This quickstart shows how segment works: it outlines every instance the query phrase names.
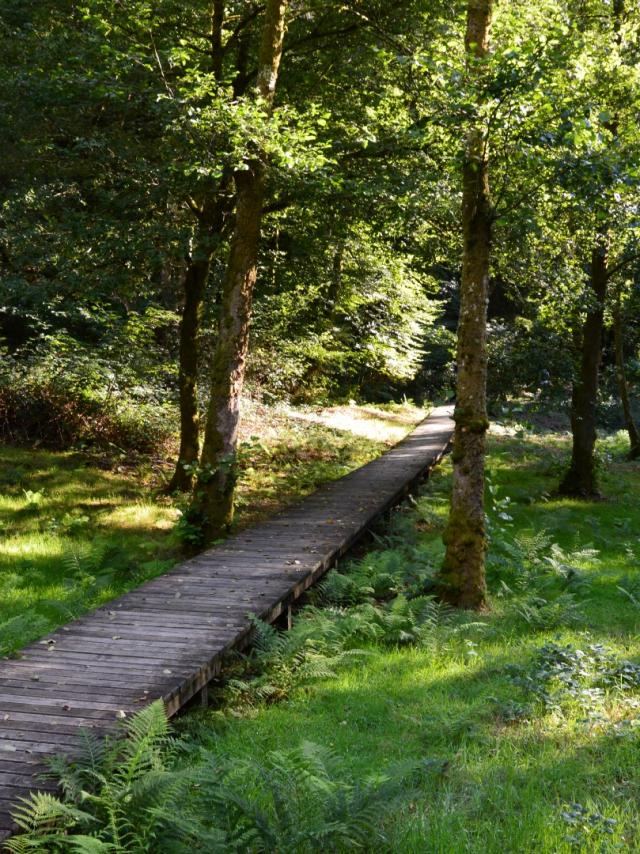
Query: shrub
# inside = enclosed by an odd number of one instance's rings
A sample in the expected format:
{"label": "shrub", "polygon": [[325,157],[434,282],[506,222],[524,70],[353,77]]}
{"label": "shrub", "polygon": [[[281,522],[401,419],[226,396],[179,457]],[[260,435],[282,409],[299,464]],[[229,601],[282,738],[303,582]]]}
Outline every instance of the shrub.
{"label": "shrub", "polygon": [[148,389],[137,387],[123,391],[109,366],[66,339],[55,339],[47,348],[36,351],[21,359],[5,356],[0,365],[0,440],[11,444],[34,444],[53,449],[65,449],[73,446],[91,445],[103,448],[115,447],[124,451],[151,452],[168,439],[173,421],[165,407],[158,403]]}

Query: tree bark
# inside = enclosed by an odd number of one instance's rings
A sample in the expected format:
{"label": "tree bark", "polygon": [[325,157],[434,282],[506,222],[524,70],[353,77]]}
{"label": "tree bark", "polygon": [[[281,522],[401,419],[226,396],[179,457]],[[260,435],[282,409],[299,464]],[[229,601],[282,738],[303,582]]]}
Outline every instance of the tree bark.
{"label": "tree bark", "polygon": [[214,0],[213,3],[211,17],[211,33],[210,37],[211,47],[212,71],[216,80],[220,81],[222,77],[223,65],[223,55],[222,34],[224,22],[225,10],[225,5],[224,0]]}
{"label": "tree bark", "polygon": [[[235,486],[237,477],[237,462],[236,458],[240,400],[243,387],[248,346],[252,298],[256,275],[257,256],[264,195],[266,167],[261,157],[257,156],[235,173],[236,195],[236,217],[223,289],[218,336],[211,369],[210,398],[198,477],[188,518],[189,523],[199,531],[204,545],[218,538],[228,529],[233,518]],[[256,93],[269,113],[273,103],[282,53],[285,27],[286,0],[268,0],[264,16]]]}
{"label": "tree bark", "polygon": [[180,327],[179,362],[180,449],[174,473],[167,487],[167,492],[183,491],[187,492],[192,488],[194,471],[199,455],[199,418],[197,388],[198,362],[198,342],[207,281],[210,269],[211,257],[208,249],[199,240],[187,268],[184,280],[184,299]]}
{"label": "tree bark", "polygon": [[624,416],[625,426],[629,436],[630,444],[628,459],[633,460],[640,458],[640,434],[634,420],[632,413],[624,360],[624,334],[620,294],[618,290],[613,310],[613,322],[615,357],[617,383]]}
{"label": "tree bark", "polygon": [[589,282],[593,302],[587,313],[582,329],[579,374],[573,384],[571,407],[571,425],[573,438],[571,463],[560,485],[559,492],[564,495],[582,498],[599,496],[594,450],[596,441],[597,402],[604,318],[604,304],[607,290],[608,274],[607,249],[605,239],[601,238],[592,251]]}
{"label": "tree bark", "polygon": [[[487,605],[485,570],[486,541],[484,504],[486,431],[489,425],[486,407],[487,360],[486,345],[486,329],[491,238],[493,214],[490,196],[487,140],[481,127],[472,125],[468,131],[463,172],[462,226],[463,236],[463,254],[458,331],[457,360],[458,364],[453,453],[453,482],[449,520],[443,536],[446,549],[443,565],[437,577],[437,587],[440,598],[458,607],[482,609]],[[492,0],[468,0],[466,44],[469,74],[480,76],[484,74],[482,61],[488,53],[492,8]]]}
{"label": "tree bark", "polygon": [[[197,388],[199,351],[199,341],[206,289],[213,255],[220,241],[225,218],[229,207],[229,202],[224,193],[227,179],[222,181],[217,193],[205,202],[199,214],[194,247],[189,259],[183,282],[184,299],[180,325],[179,346],[179,396],[180,418],[180,447],[174,473],[166,488],[167,492],[189,492],[192,488],[199,455],[199,412]],[[223,66],[222,34],[225,12],[225,0],[213,0],[210,35],[212,71],[216,80],[221,81]]]}
{"label": "tree bark", "polygon": [[186,492],[191,490],[198,461],[200,441],[199,430],[199,410],[197,388],[199,353],[199,342],[207,283],[213,257],[221,242],[226,218],[229,214],[232,202],[223,180],[218,191],[218,196],[205,205],[199,216],[194,249],[191,253],[184,278],[184,299],[180,327],[179,362],[180,448],[174,473],[166,489],[169,493],[177,491]]}

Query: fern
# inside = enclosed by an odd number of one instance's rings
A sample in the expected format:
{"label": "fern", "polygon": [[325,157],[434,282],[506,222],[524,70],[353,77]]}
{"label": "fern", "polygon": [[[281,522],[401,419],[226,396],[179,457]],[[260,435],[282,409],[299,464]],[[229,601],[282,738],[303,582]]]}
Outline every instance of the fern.
{"label": "fern", "polygon": [[396,795],[434,763],[420,761],[391,768],[375,777],[358,782],[345,776],[335,752],[306,741],[296,749],[272,751],[261,759],[243,756],[220,756],[204,749],[184,754],[187,767],[169,769],[168,764],[178,756],[166,734],[163,708],[158,702],[128,721],[123,738],[111,739],[102,755],[86,756],[87,765],[78,764],[78,773],[88,772],[87,784],[80,794],[81,806],[43,794],[33,795],[16,811],[15,818],[24,832],[7,843],[10,854],[63,854],[133,854],[203,850],[216,854],[239,854],[277,851],[306,853],[335,850],[363,850],[384,842],[379,816],[392,806]]}
{"label": "fern", "polygon": [[[380,829],[380,816],[393,804],[393,795],[398,792],[410,776],[407,765],[371,780],[355,781],[343,778],[339,760],[333,751],[305,741],[298,749],[272,751],[263,760],[211,757],[200,771],[198,787],[199,799],[212,810],[211,825],[228,830],[224,845],[207,850],[231,852],[308,852],[338,850],[368,850],[377,843],[384,844],[384,837]],[[412,763],[410,770],[414,772],[418,763]]]}
{"label": "fern", "polygon": [[24,834],[11,841],[11,851],[19,854],[23,851],[60,851],[112,852],[116,854],[153,850],[154,840],[167,832],[171,815],[169,807],[188,784],[188,775],[171,771],[169,766],[174,750],[162,701],[148,706],[123,724],[122,735],[100,742],[89,734],[84,735],[84,748],[79,758],[71,762],[57,758],[50,762],[49,771],[61,785],[63,800],[48,795],[36,794],[23,803],[13,816]]}
{"label": "fern", "polygon": [[640,584],[638,583],[638,579],[631,579],[627,576],[620,580],[621,581],[617,588],[636,609],[640,609]]}
{"label": "fern", "polygon": [[568,625],[577,625],[584,619],[584,615],[572,593],[564,593],[551,600],[538,596],[533,596],[522,602],[515,608],[515,612],[534,630],[546,630]]}
{"label": "fern", "polygon": [[51,627],[49,620],[33,610],[29,610],[0,623],[0,656],[10,655],[25,646],[26,639],[34,638],[45,634]]}
{"label": "fern", "polygon": [[319,584],[317,598],[321,603],[336,605],[350,605],[361,602],[374,595],[373,587],[360,583],[355,579],[336,570],[328,573],[324,581]]}
{"label": "fern", "polygon": [[68,577],[89,576],[94,576],[98,575],[103,567],[106,551],[107,550],[105,544],[98,541],[90,544],[84,543],[75,543],[65,550],[61,558]]}
{"label": "fern", "polygon": [[90,813],[62,801],[49,793],[33,792],[26,798],[21,799],[19,806],[15,809],[12,816],[15,823],[22,833],[5,842],[6,850],[12,854],[25,854],[25,852],[64,852],[63,843],[68,830],[75,827],[82,827],[92,823],[93,817]]}

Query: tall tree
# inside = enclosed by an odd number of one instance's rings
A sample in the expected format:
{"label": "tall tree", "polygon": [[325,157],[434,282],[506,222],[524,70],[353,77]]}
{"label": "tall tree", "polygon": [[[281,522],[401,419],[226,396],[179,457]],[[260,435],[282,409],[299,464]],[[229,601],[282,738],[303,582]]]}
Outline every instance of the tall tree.
{"label": "tall tree", "polygon": [[[196,219],[194,236],[183,280],[183,302],[180,322],[179,345],[179,377],[180,446],[174,473],[167,487],[168,492],[191,490],[200,450],[200,422],[198,398],[199,341],[204,310],[207,283],[214,255],[223,243],[223,231],[234,204],[229,171],[224,169],[220,180],[212,187],[206,188],[202,201],[190,200],[189,206]],[[223,83],[223,31],[225,20],[225,0],[213,0],[211,17],[210,50],[211,73],[216,86]],[[244,77],[244,52],[240,50],[240,56],[236,66],[236,78]]]}
{"label": "tall tree", "polygon": [[[597,496],[599,492],[598,486],[595,454],[600,363],[602,358],[602,344],[605,306],[610,275],[609,259],[611,236],[611,204],[612,186],[617,179],[615,166],[606,170],[607,175],[602,193],[603,207],[600,218],[602,225],[597,232],[591,254],[589,269],[589,286],[588,305],[582,326],[577,332],[578,348],[578,364],[572,390],[571,408],[572,452],[569,468],[562,479],[559,489],[561,494],[583,498]],[[624,0],[614,0],[612,10],[613,45],[614,53],[619,57],[622,45],[622,22],[624,11]],[[612,148],[618,146],[619,122],[617,114],[608,119],[608,113],[604,112],[603,126],[609,134]]]}
{"label": "tall tree", "polygon": [[204,310],[207,283],[214,253],[222,241],[222,232],[227,212],[226,198],[221,195],[211,203],[207,201],[197,213],[196,231],[183,280],[183,302],[180,321],[178,369],[180,432],[179,452],[174,473],[167,487],[167,492],[188,492],[192,487],[195,468],[198,462],[200,446],[200,422],[197,387],[199,362],[199,341]]}
{"label": "tall tree", "polygon": [[468,0],[465,43],[468,74],[476,84],[476,111],[468,128],[462,178],[463,191],[462,204],[463,256],[457,350],[457,376],[453,462],[454,469],[450,516],[443,538],[447,550],[438,578],[439,591],[442,598],[457,606],[480,609],[486,606],[485,558],[486,546],[484,500],[486,432],[489,426],[486,404],[487,365],[486,330],[491,236],[493,215],[489,184],[488,136],[480,117],[485,98],[486,72],[492,13],[492,0]]}
{"label": "tall tree", "polygon": [[[243,388],[248,346],[252,299],[257,270],[257,256],[265,188],[266,163],[261,152],[257,152],[234,173],[236,196],[235,222],[221,299],[218,335],[210,373],[210,396],[199,471],[189,515],[190,521],[198,525],[204,542],[210,542],[221,535],[232,522],[237,463],[236,456],[241,393]],[[265,112],[272,112],[284,42],[287,0],[268,0],[265,10],[258,64],[256,95]]]}
{"label": "tall tree", "polygon": [[590,302],[583,325],[578,334],[579,339],[577,376],[573,383],[571,405],[572,453],[570,465],[560,484],[560,493],[568,495],[587,498],[598,494],[596,467],[594,452],[597,435],[597,402],[604,321],[604,308],[607,291],[608,275],[608,249],[606,235],[600,235],[599,241],[592,251],[589,274]]}

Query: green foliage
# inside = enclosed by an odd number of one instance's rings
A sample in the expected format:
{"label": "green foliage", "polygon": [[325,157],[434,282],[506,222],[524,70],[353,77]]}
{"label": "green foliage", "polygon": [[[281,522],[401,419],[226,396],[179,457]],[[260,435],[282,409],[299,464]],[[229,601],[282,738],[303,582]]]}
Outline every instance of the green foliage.
{"label": "green foliage", "polygon": [[[411,643],[378,643],[370,628],[381,616],[361,614],[366,609],[385,610],[393,600],[371,596],[371,578],[394,564],[425,568],[439,563],[441,526],[449,487],[448,460],[436,470],[414,506],[392,516],[391,525],[365,559],[341,567],[340,576],[362,576],[363,592],[327,577],[327,590],[336,601],[345,592],[345,602],[317,609],[333,622],[335,612],[361,634],[354,643],[369,654],[339,668],[327,679],[294,681],[282,703],[252,703],[249,707],[195,714],[181,726],[189,737],[226,754],[248,749],[259,756],[309,735],[337,751],[356,779],[362,779],[389,762],[427,752],[445,773],[425,776],[415,789],[405,790],[380,822],[393,852],[486,850],[492,854],[515,850],[551,853],[594,850],[611,852],[633,848],[637,832],[638,654],[638,606],[619,587],[636,596],[637,545],[633,533],[640,522],[636,468],[621,455],[611,454],[602,472],[610,501],[586,504],[550,496],[557,469],[567,452],[566,436],[523,434],[490,436],[490,468],[498,502],[509,495],[511,523],[498,530],[494,508],[493,551],[506,562],[492,564],[491,611],[482,615],[480,626],[465,626],[470,616],[443,613],[437,628]],[[533,625],[517,612],[543,598],[551,608],[579,607],[579,622],[566,613]],[[317,617],[304,611],[297,613],[294,625]],[[396,575],[394,586],[403,592],[403,575]],[[500,579],[508,579],[510,591],[504,590]],[[329,631],[317,626],[315,638]]]}
{"label": "green foliage", "polygon": [[209,852],[296,852],[366,850],[373,839],[384,843],[379,817],[393,806],[395,797],[431,768],[427,760],[407,762],[357,781],[345,777],[336,753],[306,741],[297,749],[272,751],[262,759],[220,754],[176,742],[170,735],[163,705],[158,700],[124,723],[122,734],[104,741],[85,733],[84,753],[76,760],[53,759],[50,772],[63,791],[63,800],[41,792],[23,800],[13,816],[22,833],[10,840],[6,849],[14,854],[75,851],[79,854],[124,854],[128,852],[205,850]]}
{"label": "green foliage", "polygon": [[374,550],[362,560],[347,565],[343,571],[332,570],[310,595],[315,604],[305,606],[298,614],[291,630],[285,633],[258,620],[253,621],[253,643],[250,655],[237,664],[233,676],[226,681],[222,694],[225,702],[239,709],[284,700],[299,686],[315,680],[336,678],[338,672],[371,653],[371,648],[415,645],[425,649],[439,650],[448,644],[460,649],[473,642],[469,636],[484,628],[484,624],[459,615],[452,608],[422,593],[430,577],[430,570],[413,555],[415,546]]}
{"label": "green foliage", "polygon": [[535,696],[549,710],[560,712],[569,705],[577,703],[587,711],[600,708],[605,700],[607,693],[622,694],[637,692],[640,688],[640,665],[620,658],[600,644],[591,644],[582,649],[570,645],[562,646],[551,642],[544,645],[538,650],[529,668],[515,667],[510,668],[510,676],[513,682]]}
{"label": "green foliage", "polygon": [[126,853],[153,850],[164,838],[171,815],[171,805],[188,783],[186,775],[169,771],[168,764],[176,746],[171,740],[163,704],[159,700],[123,723],[123,735],[103,740],[86,731],[82,755],[71,763],[56,759],[52,763],[52,772],[64,792],[64,802],[48,795],[33,794],[15,811],[14,818],[23,833],[8,843],[8,850],[16,854],[28,851],[55,852],[62,851]]}
{"label": "green foliage", "polygon": [[562,593],[550,599],[534,595],[528,597],[514,608],[515,613],[519,615],[533,630],[545,631],[551,629],[574,625],[584,622],[584,613],[572,593]]}
{"label": "green foliage", "polygon": [[335,752],[306,741],[300,748],[269,752],[264,759],[225,756],[205,762],[198,775],[200,809],[211,814],[207,824],[220,835],[218,844],[210,843],[212,851],[253,852],[281,851],[296,852],[369,850],[371,843],[384,844],[385,836],[380,826],[380,817],[391,809],[399,793],[410,788],[413,780],[431,769],[426,760],[409,761],[358,780],[345,777],[341,761]]}
{"label": "green foliage", "polygon": [[[174,501],[163,496],[149,498],[149,493],[164,475],[158,459],[102,452],[63,453],[4,446],[0,451],[0,519],[5,537],[0,563],[0,651],[10,655],[55,627],[167,570],[178,557],[179,545],[175,531],[178,509]],[[239,522],[243,527],[375,457],[390,442],[398,439],[425,413],[409,405],[363,409],[352,406],[323,412],[264,406],[248,399],[243,403],[252,430],[262,430],[263,441],[250,440],[240,449]],[[339,431],[332,425],[334,420],[348,427]]]}
{"label": "green foliage", "polygon": [[[423,595],[431,564],[437,565],[443,497],[448,491],[447,471],[433,473],[425,493],[411,507],[393,515],[389,529],[369,554],[334,573],[358,581],[346,588],[330,574],[317,602],[297,613],[291,635],[256,622],[255,651],[230,675],[242,685],[229,685],[223,710],[193,713],[176,723],[184,738],[160,750],[170,778],[177,784],[173,798],[157,810],[155,793],[147,801],[159,830],[150,851],[268,851],[278,839],[282,851],[348,851],[371,845],[398,852],[465,850],[472,829],[475,841],[492,854],[511,849],[540,851],[625,850],[636,829],[637,743],[640,680],[637,661],[638,611],[635,596],[637,481],[633,464],[613,455],[602,473],[613,500],[588,505],[547,496],[556,471],[551,463],[565,452],[565,439],[529,435],[519,438],[501,436],[490,439],[492,481],[497,496],[510,496],[510,524],[494,530],[495,550],[505,562],[496,564],[491,581],[493,610],[474,623]],[[108,843],[108,827],[69,816],[58,820],[65,833],[55,844],[91,846]],[[581,611],[579,626],[564,616],[540,624],[519,614],[534,596],[554,605],[573,602]],[[65,766],[58,771],[70,793],[77,791],[74,771]],[[65,805],[93,815],[93,801],[64,799]],[[320,748],[305,745],[310,731]],[[380,599],[371,591],[380,579]]]}
{"label": "green foliage", "polygon": [[[292,273],[275,266],[288,260],[275,256],[273,276],[282,276],[257,300],[255,322],[255,348],[251,368],[253,380],[274,391],[308,401],[348,396],[371,398],[392,397],[390,391],[412,380],[421,364],[423,341],[436,320],[437,306],[428,296],[429,290],[434,290],[432,280],[412,268],[412,259],[402,260],[395,251],[386,249],[380,238],[362,223],[352,225],[349,233],[334,251],[339,254],[339,272],[332,271],[327,255],[334,247],[311,246],[311,251],[320,254],[316,262],[337,277],[336,282],[293,278]],[[305,271],[310,278],[315,271],[310,270],[309,260],[305,259]]]}
{"label": "green foliage", "polygon": [[135,451],[147,453],[161,449],[173,431],[174,413],[159,402],[149,388],[123,389],[115,372],[113,362],[63,336],[48,341],[46,346],[20,359],[6,356],[0,368],[0,441],[16,444],[34,444],[57,449],[92,446],[113,451]]}
{"label": "green foliage", "polygon": [[4,533],[2,554],[0,558],[0,649],[3,654],[11,654],[55,628],[167,569],[175,561],[177,550],[171,533],[176,511],[168,504],[149,500],[147,475],[144,468],[125,467],[102,457],[87,458],[85,454],[51,452],[4,447],[0,452],[0,522]]}

